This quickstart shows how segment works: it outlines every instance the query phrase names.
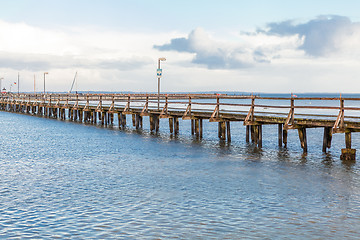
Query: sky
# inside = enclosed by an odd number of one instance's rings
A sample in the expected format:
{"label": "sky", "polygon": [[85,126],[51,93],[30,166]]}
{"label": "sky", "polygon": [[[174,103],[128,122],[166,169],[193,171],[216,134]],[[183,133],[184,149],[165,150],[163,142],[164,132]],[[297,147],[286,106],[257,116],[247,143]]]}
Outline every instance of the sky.
{"label": "sky", "polygon": [[[44,72],[49,72],[46,76],[46,91],[69,92],[76,72],[77,76],[74,89],[82,92],[95,91],[125,92],[129,91],[142,92],[157,92],[157,78],[156,73],[158,58],[165,57],[166,61],[160,62],[163,73],[161,80],[161,92],[194,92],[198,91],[217,92],[225,91],[279,93],[321,92],[342,93],[360,93],[360,84],[358,78],[360,72],[360,1],[354,0],[335,1],[331,0],[303,1],[287,0],[225,0],[221,1],[203,0],[30,0],[0,0],[0,78],[3,78],[2,87],[14,91],[19,87],[21,92],[44,92]],[[20,83],[15,85],[19,75]]]}

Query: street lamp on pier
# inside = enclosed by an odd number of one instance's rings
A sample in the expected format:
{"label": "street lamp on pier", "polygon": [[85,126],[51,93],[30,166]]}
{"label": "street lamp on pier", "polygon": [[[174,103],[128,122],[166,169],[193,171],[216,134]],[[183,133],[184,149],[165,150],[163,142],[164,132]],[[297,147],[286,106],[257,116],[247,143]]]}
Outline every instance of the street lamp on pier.
{"label": "street lamp on pier", "polygon": [[162,61],[166,61],[166,58],[162,57],[163,58],[159,58],[158,61],[158,67],[157,71],[158,81],[158,110],[160,110],[160,79],[162,75],[162,69],[160,67],[160,62]]}
{"label": "street lamp on pier", "polygon": [[5,78],[1,77],[0,80],[0,93],[2,93],[2,80]]}
{"label": "street lamp on pier", "polygon": [[50,73],[47,72],[44,72],[44,96],[46,92],[45,91],[45,75]]}

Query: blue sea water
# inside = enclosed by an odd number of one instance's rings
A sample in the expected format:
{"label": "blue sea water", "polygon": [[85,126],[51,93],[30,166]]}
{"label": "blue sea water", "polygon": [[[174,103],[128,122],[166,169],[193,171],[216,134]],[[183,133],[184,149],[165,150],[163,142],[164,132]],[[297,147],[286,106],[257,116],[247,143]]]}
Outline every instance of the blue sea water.
{"label": "blue sea water", "polygon": [[[0,239],[222,239],[360,239],[360,164],[343,162],[339,159],[340,149],[344,147],[344,135],[334,134],[331,151],[325,154],[321,153],[322,139],[322,129],[308,129],[309,154],[303,156],[296,131],[289,131],[288,149],[277,147],[277,126],[263,126],[263,148],[259,149],[245,142],[245,129],[242,123],[232,123],[232,143],[220,142],[217,138],[217,124],[204,122],[204,140],[198,141],[191,136],[189,121],[180,121],[180,137],[170,137],[166,119],[161,119],[159,135],[149,133],[148,119],[144,117],[144,129],[138,131],[130,127],[125,131],[115,128],[109,128],[5,112],[0,112]],[[353,148],[359,149],[359,137],[356,132],[353,136]]]}

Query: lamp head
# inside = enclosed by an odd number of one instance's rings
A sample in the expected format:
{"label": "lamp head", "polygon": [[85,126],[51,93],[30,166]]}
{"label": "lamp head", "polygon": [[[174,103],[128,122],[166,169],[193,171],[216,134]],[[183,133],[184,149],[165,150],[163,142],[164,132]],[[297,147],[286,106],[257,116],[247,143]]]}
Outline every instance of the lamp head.
{"label": "lamp head", "polygon": [[159,61],[166,61],[166,58],[162,57],[163,58],[159,58]]}

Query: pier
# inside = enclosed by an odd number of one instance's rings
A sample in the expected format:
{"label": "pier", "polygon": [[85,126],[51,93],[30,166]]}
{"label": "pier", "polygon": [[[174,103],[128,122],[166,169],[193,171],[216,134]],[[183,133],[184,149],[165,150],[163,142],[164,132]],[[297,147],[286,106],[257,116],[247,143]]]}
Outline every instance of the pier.
{"label": "pier", "polygon": [[316,97],[300,98],[292,96],[288,98],[274,97],[245,96],[221,94],[91,94],[25,94],[2,93],[0,100],[0,110],[58,119],[66,121],[75,121],[90,124],[97,124],[105,126],[112,126],[117,123],[119,129],[125,129],[127,125],[127,115],[131,116],[130,124],[137,129],[143,128],[144,117],[148,118],[151,132],[158,132],[160,127],[159,120],[163,118],[168,118],[170,133],[175,136],[179,134],[179,120],[191,120],[191,135],[198,139],[203,139],[203,125],[205,121],[218,124],[218,138],[222,141],[231,142],[231,122],[242,122],[246,133],[246,142],[251,142],[262,149],[262,125],[274,125],[278,130],[278,146],[287,148],[287,141],[288,131],[297,130],[301,147],[305,155],[308,151],[306,132],[308,128],[324,128],[322,152],[326,152],[331,146],[332,134],[344,134],[344,147],[341,151],[340,159],[354,161],[356,157],[356,149],[352,149],[351,140],[352,133],[360,131],[360,116],[356,115],[360,110],[360,98],[332,98]]}

